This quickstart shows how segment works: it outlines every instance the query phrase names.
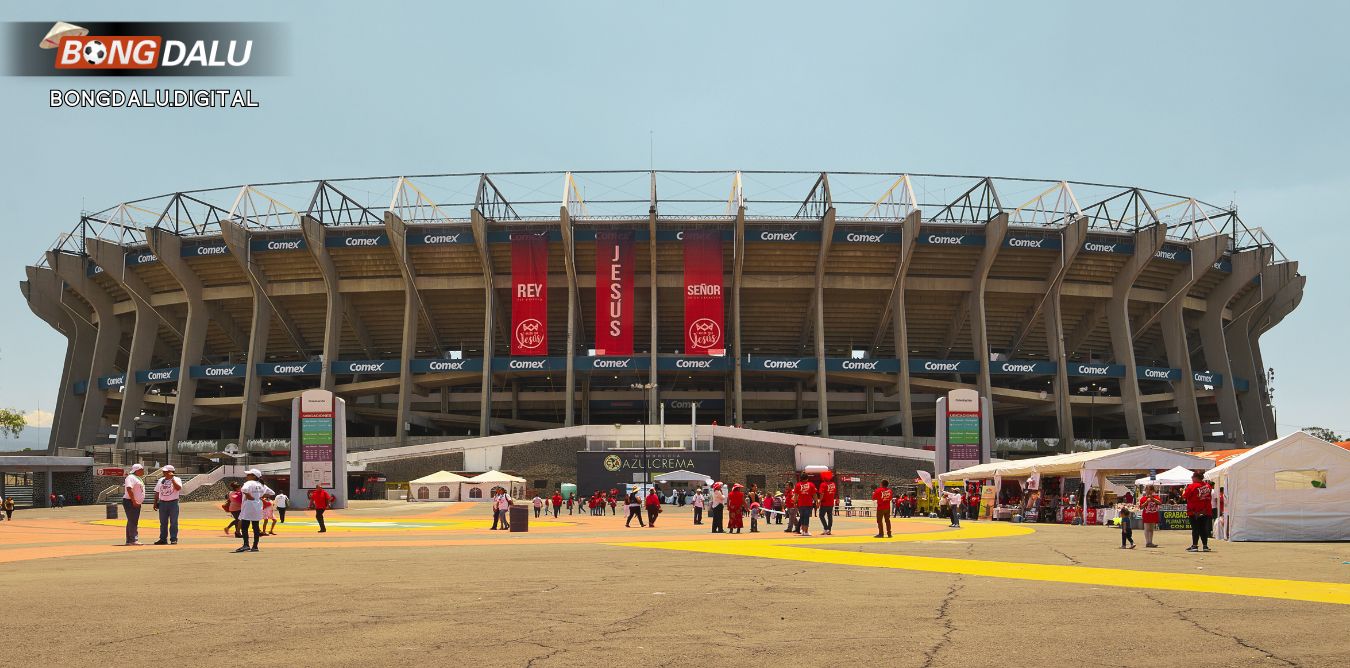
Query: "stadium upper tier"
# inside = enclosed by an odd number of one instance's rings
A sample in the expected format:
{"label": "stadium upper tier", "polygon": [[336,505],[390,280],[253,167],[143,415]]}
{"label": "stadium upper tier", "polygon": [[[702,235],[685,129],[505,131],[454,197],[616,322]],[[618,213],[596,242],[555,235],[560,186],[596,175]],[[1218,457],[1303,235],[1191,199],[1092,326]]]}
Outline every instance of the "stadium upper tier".
{"label": "stadium upper tier", "polygon": [[921,438],[932,433],[934,395],[967,386],[992,398],[999,438],[1262,443],[1275,432],[1258,339],[1298,304],[1305,280],[1260,228],[1247,227],[1235,212],[1189,198],[1141,189],[1064,181],[852,172],[627,171],[481,173],[276,183],[168,194],[85,215],[29,271],[21,286],[33,311],[69,338],[52,445],[81,447],[113,440],[247,439],[287,432],[289,399],[308,386],[331,387],[350,400],[356,435],[480,433],[656,419],[661,406],[687,414],[693,401],[704,419],[789,431]]}

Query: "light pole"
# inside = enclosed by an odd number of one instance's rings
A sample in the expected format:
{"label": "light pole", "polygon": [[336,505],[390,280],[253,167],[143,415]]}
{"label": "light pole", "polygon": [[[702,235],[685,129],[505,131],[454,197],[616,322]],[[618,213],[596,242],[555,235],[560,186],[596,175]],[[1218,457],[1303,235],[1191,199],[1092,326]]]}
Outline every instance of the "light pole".
{"label": "light pole", "polygon": [[650,481],[647,450],[647,418],[650,412],[650,392],[656,388],[656,384],[648,382],[649,383],[635,383],[631,385],[632,389],[641,390],[644,392],[644,413],[640,421],[643,427],[642,448],[643,475],[644,493],[650,492]]}

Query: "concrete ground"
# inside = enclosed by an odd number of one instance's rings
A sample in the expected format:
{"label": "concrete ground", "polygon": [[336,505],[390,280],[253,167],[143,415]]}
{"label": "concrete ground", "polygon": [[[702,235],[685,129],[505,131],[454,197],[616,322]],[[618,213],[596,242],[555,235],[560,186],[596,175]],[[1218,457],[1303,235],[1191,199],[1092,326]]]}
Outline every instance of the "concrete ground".
{"label": "concrete ground", "polygon": [[[1350,544],[1216,543],[1213,554],[1185,553],[1190,533],[1160,532],[1158,549],[1120,550],[1115,529],[977,522],[955,531],[934,520],[896,520],[893,540],[876,540],[870,518],[839,518],[834,536],[791,537],[776,525],[759,534],[715,536],[691,525],[690,508],[670,508],[653,528],[624,529],[622,517],[567,516],[533,525],[529,533],[491,532],[485,505],[358,502],[351,510],[330,512],[328,534],[316,535],[312,515],[292,513],[276,537],[264,537],[259,553],[232,554],[237,540],[220,532],[226,517],[214,504],[187,504],[179,546],[121,547],[122,523],[104,521],[102,507],[21,511],[0,526],[0,582],[5,590],[0,665],[109,665],[160,657],[177,664],[384,665],[574,666],[579,665],[692,666],[720,662],[749,665],[1024,666],[1346,666],[1350,658]],[[154,521],[142,521],[143,542],[157,538]]]}

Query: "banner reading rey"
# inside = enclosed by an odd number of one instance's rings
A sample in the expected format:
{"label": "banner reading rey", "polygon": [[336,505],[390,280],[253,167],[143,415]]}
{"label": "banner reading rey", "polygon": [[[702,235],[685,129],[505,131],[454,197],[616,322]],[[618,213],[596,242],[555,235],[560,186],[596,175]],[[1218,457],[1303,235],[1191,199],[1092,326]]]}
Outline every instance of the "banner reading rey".
{"label": "banner reading rey", "polygon": [[548,350],[547,333],[547,291],[548,252],[546,235],[541,234],[511,234],[512,310],[512,334],[509,353],[513,356],[545,356]]}
{"label": "banner reading rey", "polygon": [[720,230],[686,230],[683,234],[685,301],[685,328],[686,334],[685,355],[725,355],[723,289],[723,261]]}
{"label": "banner reading rey", "polygon": [[633,338],[634,326],[634,233],[630,231],[597,231],[596,236],[596,334],[595,349],[597,355],[631,356],[634,351]]}

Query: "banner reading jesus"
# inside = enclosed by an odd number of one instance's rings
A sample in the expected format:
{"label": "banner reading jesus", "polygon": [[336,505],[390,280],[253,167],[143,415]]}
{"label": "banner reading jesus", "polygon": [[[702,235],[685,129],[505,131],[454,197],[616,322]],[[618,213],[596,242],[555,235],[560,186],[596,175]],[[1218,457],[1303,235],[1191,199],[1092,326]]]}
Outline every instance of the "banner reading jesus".
{"label": "banner reading jesus", "polygon": [[723,260],[720,230],[686,230],[683,234],[685,305],[685,354],[692,355],[706,354],[720,356],[725,355],[723,288]]}
{"label": "banner reading jesus", "polygon": [[544,234],[511,234],[512,314],[512,333],[509,353],[513,356],[545,356],[548,351],[547,287],[548,253],[547,239]]}
{"label": "banner reading jesus", "polygon": [[595,351],[597,355],[630,356],[634,353],[634,234],[630,231],[597,231],[596,236],[596,323]]}

